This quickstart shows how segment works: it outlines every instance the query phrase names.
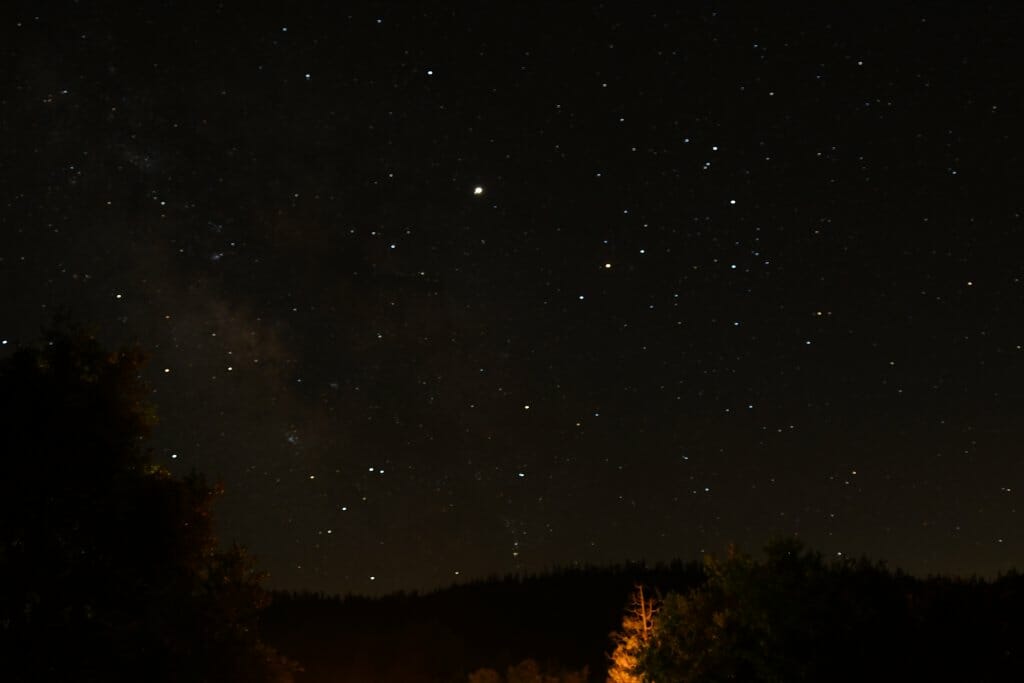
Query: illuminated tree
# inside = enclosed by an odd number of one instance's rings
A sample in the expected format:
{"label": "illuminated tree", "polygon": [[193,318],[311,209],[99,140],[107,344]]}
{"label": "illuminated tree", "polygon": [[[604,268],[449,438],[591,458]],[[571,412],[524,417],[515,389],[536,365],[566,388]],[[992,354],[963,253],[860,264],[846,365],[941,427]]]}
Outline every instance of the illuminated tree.
{"label": "illuminated tree", "polygon": [[625,613],[621,630],[612,635],[615,647],[610,657],[611,663],[606,680],[610,683],[639,683],[643,680],[638,671],[639,658],[651,640],[653,634],[654,616],[656,608],[655,601],[650,597],[645,595],[643,585],[637,585],[632,595],[631,602]]}

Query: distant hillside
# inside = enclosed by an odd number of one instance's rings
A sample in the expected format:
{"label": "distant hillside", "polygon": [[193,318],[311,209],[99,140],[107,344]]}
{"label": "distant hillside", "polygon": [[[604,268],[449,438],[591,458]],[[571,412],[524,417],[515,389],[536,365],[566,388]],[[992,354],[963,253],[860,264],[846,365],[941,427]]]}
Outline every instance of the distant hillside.
{"label": "distant hillside", "polygon": [[875,672],[886,671],[885,680],[974,681],[1021,680],[1024,660],[1024,575],[1014,572],[991,579],[947,577],[918,578],[865,559],[826,558],[790,538],[768,544],[763,560],[737,553],[721,559],[649,568],[641,565],[566,570],[538,576],[497,578],[453,587],[424,595],[396,595],[372,598],[280,593],[263,615],[260,637],[304,668],[297,683],[467,683],[473,671],[473,683],[578,683],[585,667],[590,682],[605,682],[613,632],[623,628],[623,617],[637,583],[661,598],[654,619],[643,665],[654,680],[778,680],[841,683],[879,679]]}
{"label": "distant hillside", "polygon": [[297,676],[298,683],[390,683],[465,682],[469,672],[485,666],[500,671],[529,657],[551,669],[580,669],[587,665],[592,681],[604,681],[610,632],[618,628],[632,589],[637,582],[666,591],[684,591],[702,581],[701,563],[676,563],[651,567],[640,565],[565,570],[539,576],[499,578],[456,586],[424,595],[400,594],[374,599],[358,597],[339,598],[313,594],[277,593],[261,620],[264,639],[303,666],[304,672]]}

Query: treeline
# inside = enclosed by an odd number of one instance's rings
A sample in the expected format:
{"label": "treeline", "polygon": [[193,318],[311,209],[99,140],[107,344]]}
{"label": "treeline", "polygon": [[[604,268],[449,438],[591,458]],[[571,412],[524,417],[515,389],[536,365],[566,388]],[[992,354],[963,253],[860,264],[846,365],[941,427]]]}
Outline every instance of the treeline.
{"label": "treeline", "polygon": [[296,681],[524,683],[774,681],[1020,681],[1024,650],[1024,577],[1015,572],[991,580],[942,577],[918,578],[865,559],[828,559],[792,539],[771,542],[760,559],[736,552],[726,557],[648,568],[639,565],[558,571],[543,576],[498,578],[421,595],[394,595],[375,599],[304,594],[277,594],[263,617],[264,639],[304,667]]}
{"label": "treeline", "polygon": [[790,538],[769,544],[761,561],[735,552],[723,560],[707,558],[704,581],[686,591],[672,591],[653,603],[641,603],[638,590],[619,630],[610,680],[617,681],[867,681],[1021,681],[1024,661],[1024,577],[1014,571],[991,581],[942,577],[919,579],[866,560],[827,559]]}
{"label": "treeline", "polygon": [[[626,602],[637,580],[664,586],[666,590],[683,590],[698,583],[703,571],[700,563],[674,563],[648,567],[637,563],[606,568],[565,569],[540,576],[508,577],[468,583],[424,595],[400,594],[375,598],[276,593],[262,617],[263,637],[283,654],[301,663],[303,670],[295,678],[302,683],[321,683],[342,681],[405,682],[465,681],[475,671],[477,681],[489,681],[487,669],[512,680],[562,679],[587,668],[587,680],[604,680],[610,648],[609,634],[619,627]],[[543,678],[530,677],[534,671]]]}

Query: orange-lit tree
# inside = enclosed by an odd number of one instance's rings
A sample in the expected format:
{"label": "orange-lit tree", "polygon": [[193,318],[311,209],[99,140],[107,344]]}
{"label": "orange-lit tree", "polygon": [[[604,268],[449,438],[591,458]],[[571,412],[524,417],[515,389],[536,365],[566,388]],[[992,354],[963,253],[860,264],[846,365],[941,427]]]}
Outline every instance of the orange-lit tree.
{"label": "orange-lit tree", "polygon": [[611,634],[615,647],[611,654],[607,682],[612,683],[639,683],[642,679],[638,672],[639,658],[653,636],[654,616],[656,609],[656,601],[645,593],[643,585],[637,585],[632,594],[631,601],[623,617],[622,630]]}

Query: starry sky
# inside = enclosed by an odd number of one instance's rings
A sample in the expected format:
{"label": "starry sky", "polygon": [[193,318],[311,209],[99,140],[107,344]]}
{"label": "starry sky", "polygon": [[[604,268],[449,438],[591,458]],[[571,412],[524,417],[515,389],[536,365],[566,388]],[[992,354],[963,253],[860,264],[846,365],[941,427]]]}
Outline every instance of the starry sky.
{"label": "starry sky", "polygon": [[795,534],[828,555],[869,555],[914,572],[992,573],[1024,564],[1020,514],[1024,489],[1023,93],[1019,49],[1024,13],[1017,3],[817,3],[815,7],[770,3],[328,3],[22,2],[6,3],[0,18],[0,264],[2,349],[33,342],[55,313],[67,310],[109,346],[138,342],[151,356],[145,377],[162,420],[150,443],[155,460],[181,475],[195,467],[227,488],[217,511],[220,536],[247,545],[278,588],[371,594],[428,589],[488,575],[636,559],[695,558],[733,543],[752,551],[774,536]]}

